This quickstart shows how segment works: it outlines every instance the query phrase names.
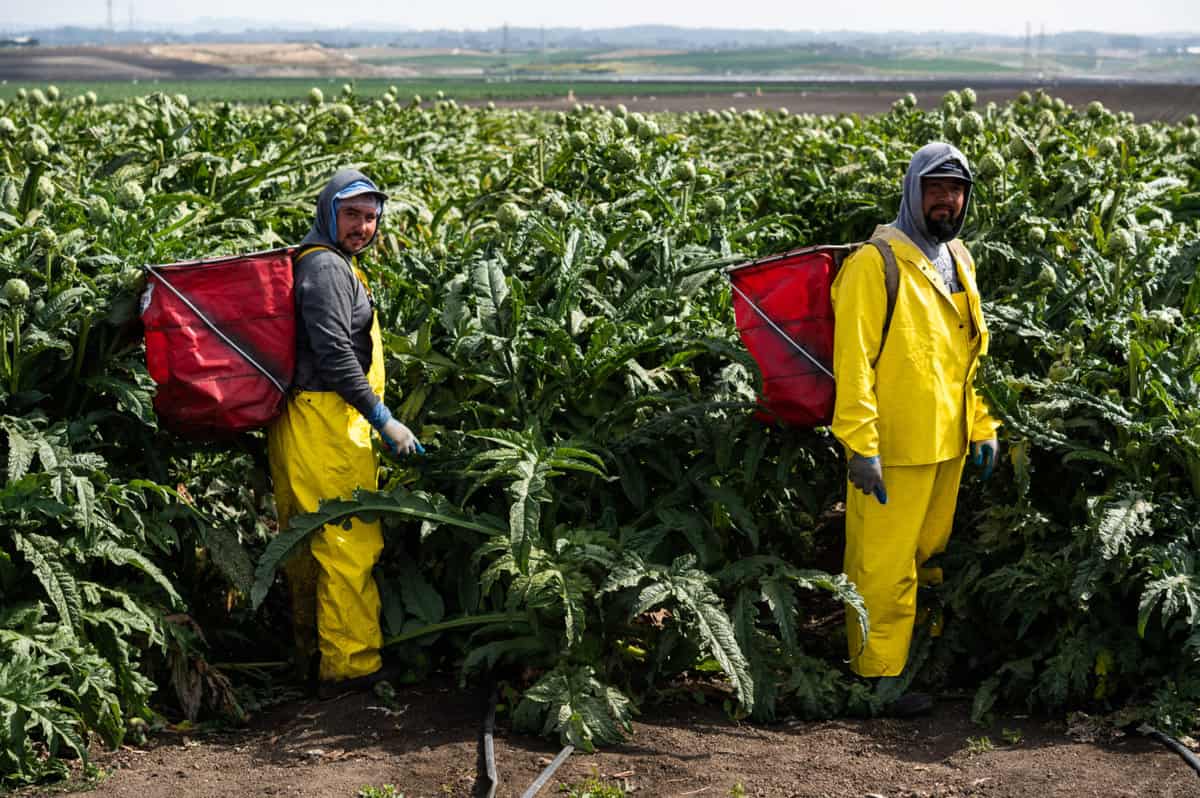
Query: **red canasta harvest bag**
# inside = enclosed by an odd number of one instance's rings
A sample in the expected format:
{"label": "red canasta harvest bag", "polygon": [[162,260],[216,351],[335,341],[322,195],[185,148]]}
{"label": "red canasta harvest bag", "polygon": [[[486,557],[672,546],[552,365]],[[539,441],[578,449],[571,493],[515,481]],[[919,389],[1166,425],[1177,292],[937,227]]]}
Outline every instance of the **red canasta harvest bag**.
{"label": "red canasta harvest bag", "polygon": [[[796,426],[825,426],[832,422],[835,396],[835,382],[832,370],[834,318],[830,289],[843,260],[865,243],[844,245],[822,245],[799,249],[732,267],[726,273],[731,285],[737,327],[742,340],[759,367],[762,375],[761,418]],[[882,335],[886,338],[898,287],[898,271],[891,248],[884,240],[872,238],[868,243],[877,247],[884,259],[888,309]]]}
{"label": "red canasta harvest bag", "polygon": [[158,387],[152,404],[164,428],[192,437],[214,438],[265,426],[281,412],[295,369],[295,324],[292,247],[244,255],[147,267],[147,288],[142,301],[148,371]]}

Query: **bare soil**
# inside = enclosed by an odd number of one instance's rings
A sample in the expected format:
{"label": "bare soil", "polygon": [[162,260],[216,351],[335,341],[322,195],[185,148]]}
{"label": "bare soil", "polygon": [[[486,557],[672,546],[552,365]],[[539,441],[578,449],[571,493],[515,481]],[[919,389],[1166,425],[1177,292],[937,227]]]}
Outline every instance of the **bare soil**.
{"label": "bare soil", "polygon": [[0,79],[15,81],[120,80],[166,80],[291,77],[372,77],[382,73],[367,65],[361,64],[347,51],[314,44],[248,44],[160,45],[110,47],[39,47],[0,52]]}
{"label": "bare soil", "polygon": [[224,68],[231,77],[252,77],[256,78],[316,75],[331,76],[373,76],[371,68],[360,64],[350,51],[324,47],[314,43],[238,43],[234,44],[188,44],[154,45],[147,48],[149,56],[178,60],[200,65]]}
{"label": "bare soil", "polygon": [[223,67],[175,57],[155,55],[142,48],[64,47],[40,47],[9,51],[0,51],[0,79],[12,81],[30,81],[47,82],[73,80],[124,80],[221,78],[230,74]]}
{"label": "bare soil", "polygon": [[[574,753],[538,795],[562,795],[561,788],[595,776],[634,795],[723,797],[740,793],[749,796],[929,798],[976,796],[983,798],[1200,797],[1200,779],[1177,755],[1138,735],[1101,742],[1081,742],[1067,735],[1065,723],[1012,715],[985,729],[971,724],[967,700],[941,700],[932,715],[914,720],[879,719],[781,723],[763,727],[729,720],[719,706],[686,702],[646,708],[627,743],[595,754]],[[258,716],[246,729],[208,733],[163,732],[145,747],[98,753],[94,760],[107,774],[89,794],[111,798],[243,798],[247,796],[355,796],[362,786],[391,784],[407,798],[473,795],[482,708],[477,692],[461,691],[445,680],[401,690],[391,710],[372,695],[354,694],[323,701],[293,701]],[[496,728],[495,753],[501,798],[522,795],[560,750],[554,742],[511,733],[502,717]],[[34,790],[19,795],[50,795]]]}

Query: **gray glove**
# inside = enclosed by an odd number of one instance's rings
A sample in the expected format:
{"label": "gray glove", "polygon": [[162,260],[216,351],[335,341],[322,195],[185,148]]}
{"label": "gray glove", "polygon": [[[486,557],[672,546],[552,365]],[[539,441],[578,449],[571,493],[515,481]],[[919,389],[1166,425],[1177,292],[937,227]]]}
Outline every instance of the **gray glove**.
{"label": "gray glove", "polygon": [[851,457],[848,464],[848,470],[849,480],[860,490],[865,494],[873,494],[881,504],[887,504],[887,496],[883,478],[882,467],[878,456],[864,457],[855,453]]}

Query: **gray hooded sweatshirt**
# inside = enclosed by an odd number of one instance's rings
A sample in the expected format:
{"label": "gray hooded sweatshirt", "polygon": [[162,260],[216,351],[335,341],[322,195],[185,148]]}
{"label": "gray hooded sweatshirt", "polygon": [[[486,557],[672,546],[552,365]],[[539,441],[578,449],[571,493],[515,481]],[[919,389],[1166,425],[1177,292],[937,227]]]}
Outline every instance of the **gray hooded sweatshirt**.
{"label": "gray hooded sweatshirt", "polygon": [[294,269],[295,297],[297,316],[297,359],[294,384],[300,390],[337,392],[346,402],[368,417],[380,400],[371,389],[366,378],[372,356],[370,333],[374,316],[374,309],[366,288],[353,272],[351,259],[356,253],[342,251],[336,242],[336,217],[335,196],[353,183],[362,180],[375,187],[364,174],[352,169],[344,169],[335,174],[319,195],[314,222],[300,247],[318,245],[329,248],[315,251],[296,262]]}
{"label": "gray hooded sweatshirt", "polygon": [[945,244],[957,236],[961,230],[970,205],[972,186],[968,183],[962,214],[955,220],[952,234],[949,238],[938,239],[927,229],[923,209],[922,177],[934,172],[947,161],[954,160],[960,165],[967,176],[971,177],[970,167],[965,156],[955,146],[942,142],[933,142],[922,147],[913,155],[905,177],[899,215],[892,225],[907,235],[936,267],[952,293],[963,290],[954,266],[954,260]]}

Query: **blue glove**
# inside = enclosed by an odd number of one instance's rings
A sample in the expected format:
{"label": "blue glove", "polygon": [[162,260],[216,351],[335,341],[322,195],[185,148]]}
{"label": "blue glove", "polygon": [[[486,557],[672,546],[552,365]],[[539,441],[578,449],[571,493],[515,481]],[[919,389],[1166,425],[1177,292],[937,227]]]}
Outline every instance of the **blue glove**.
{"label": "blue glove", "polygon": [[882,468],[879,456],[865,457],[853,453],[848,464],[848,472],[849,480],[860,490],[865,494],[873,494],[882,506],[887,504],[887,495],[883,479]]}
{"label": "blue glove", "polygon": [[983,466],[983,472],[980,478],[985,481],[989,479],[997,460],[999,452],[999,446],[998,439],[992,438],[984,441],[972,442],[970,446],[970,452],[975,466]]}
{"label": "blue glove", "polygon": [[380,435],[382,440],[392,453],[398,455],[405,455],[413,453],[424,454],[425,450],[415,436],[407,426],[394,419],[390,411],[383,402],[379,402],[372,410],[367,419],[372,426]]}

